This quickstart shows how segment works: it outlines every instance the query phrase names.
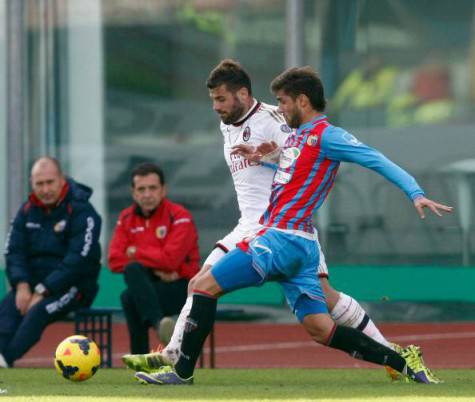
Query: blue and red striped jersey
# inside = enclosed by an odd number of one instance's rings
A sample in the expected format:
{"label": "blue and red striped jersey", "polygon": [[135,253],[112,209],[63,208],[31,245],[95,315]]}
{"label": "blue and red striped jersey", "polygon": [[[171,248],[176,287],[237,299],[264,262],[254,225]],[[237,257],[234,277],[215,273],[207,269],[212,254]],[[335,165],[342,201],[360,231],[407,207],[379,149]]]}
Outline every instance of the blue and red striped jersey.
{"label": "blue and red striped jersey", "polygon": [[322,204],[332,187],[341,161],[356,163],[364,167],[374,170],[402,189],[411,200],[425,194],[413,177],[378,151],[360,142],[350,133],[329,123],[325,115],[321,115],[311,121],[302,125],[289,136],[280,156],[279,165],[274,177],[271,194],[268,207],[261,218],[260,223],[267,227],[274,227],[287,230],[301,231],[313,233],[312,215]]}

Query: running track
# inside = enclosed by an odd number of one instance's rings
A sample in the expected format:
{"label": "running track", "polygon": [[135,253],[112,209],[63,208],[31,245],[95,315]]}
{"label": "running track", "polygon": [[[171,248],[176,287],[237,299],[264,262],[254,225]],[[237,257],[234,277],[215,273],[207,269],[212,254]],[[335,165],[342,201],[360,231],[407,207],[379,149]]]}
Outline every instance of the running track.
{"label": "running track", "polygon": [[[224,323],[219,322],[215,327],[216,345],[216,367],[221,368],[264,368],[281,367],[326,368],[373,367],[375,366],[350,358],[346,354],[315,344],[298,324],[288,324]],[[381,329],[388,339],[403,345],[414,343],[422,346],[426,363],[432,368],[475,368],[475,323],[441,323],[407,324],[381,324]],[[52,367],[54,352],[57,344],[65,337],[73,334],[73,323],[56,323],[49,327],[44,333],[41,341],[26,355],[16,363],[16,367]],[[115,323],[113,331],[113,367],[122,367],[120,356],[128,352],[128,337],[125,324]],[[206,344],[204,357],[208,358],[209,351]]]}

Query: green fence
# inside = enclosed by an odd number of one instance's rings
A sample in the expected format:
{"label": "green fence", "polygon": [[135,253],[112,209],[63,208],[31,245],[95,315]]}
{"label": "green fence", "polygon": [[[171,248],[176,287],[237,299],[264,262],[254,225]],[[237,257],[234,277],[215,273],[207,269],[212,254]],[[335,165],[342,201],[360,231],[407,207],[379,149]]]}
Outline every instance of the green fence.
{"label": "green fence", "polygon": [[[335,266],[330,268],[330,278],[334,287],[351,295],[359,301],[373,302],[382,301],[410,301],[414,302],[441,301],[452,301],[475,302],[475,267],[429,267],[417,266],[407,267],[395,266],[391,267],[367,266]],[[275,283],[267,283],[261,287],[244,289],[225,296],[221,299],[221,303],[242,304],[284,305],[284,298],[279,286]],[[95,307],[120,307],[119,295],[125,286],[121,275],[111,273],[107,268],[103,268],[100,277],[100,291],[94,303]],[[6,293],[6,283],[3,270],[0,270],[0,297]]]}

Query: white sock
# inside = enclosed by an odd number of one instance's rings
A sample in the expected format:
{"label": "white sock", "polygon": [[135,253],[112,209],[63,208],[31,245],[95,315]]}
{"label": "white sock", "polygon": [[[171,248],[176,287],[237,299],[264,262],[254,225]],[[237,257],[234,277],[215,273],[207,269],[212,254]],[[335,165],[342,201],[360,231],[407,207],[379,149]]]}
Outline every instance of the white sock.
{"label": "white sock", "polygon": [[167,346],[163,349],[162,353],[165,353],[171,360],[178,359],[179,353],[178,353],[181,349],[181,345],[183,340],[183,336],[186,320],[191,310],[193,298],[192,295],[189,295],[177,319],[174,330],[173,334]]}
{"label": "white sock", "polygon": [[338,301],[330,314],[333,319],[337,324],[358,329],[371,338],[381,344],[392,349],[394,349],[390,342],[388,342],[375,325],[358,302],[350,296],[349,296],[340,291],[340,296]]}

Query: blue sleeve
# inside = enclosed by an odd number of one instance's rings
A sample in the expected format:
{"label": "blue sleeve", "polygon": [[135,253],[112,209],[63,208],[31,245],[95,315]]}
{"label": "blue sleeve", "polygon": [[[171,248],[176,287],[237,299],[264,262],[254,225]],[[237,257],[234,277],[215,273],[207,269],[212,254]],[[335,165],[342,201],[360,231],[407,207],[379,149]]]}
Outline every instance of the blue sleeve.
{"label": "blue sleeve", "polygon": [[378,173],[397,186],[412,200],[424,195],[424,192],[413,177],[403,169],[391,161],[380,152],[364,144],[358,140],[351,134],[340,128],[330,126],[323,133],[321,145],[322,149],[328,158],[336,161],[351,162],[372,170]]}
{"label": "blue sleeve", "polygon": [[22,205],[11,225],[7,238],[5,248],[6,270],[7,276],[10,284],[14,289],[19,282],[26,282],[30,283],[31,278],[31,274],[28,268],[27,261],[27,244],[26,221]]}
{"label": "blue sleeve", "polygon": [[68,246],[66,254],[61,263],[59,268],[50,273],[42,282],[51,293],[60,293],[65,291],[76,283],[81,278],[94,275],[99,268],[100,260],[100,248],[99,239],[101,227],[101,219],[90,204],[77,209],[73,208],[73,215],[71,218],[71,228],[69,234]]}
{"label": "blue sleeve", "polygon": [[278,165],[276,163],[266,162],[262,162],[261,160],[260,164],[265,167],[269,168],[275,171],[279,170],[278,169]]}

